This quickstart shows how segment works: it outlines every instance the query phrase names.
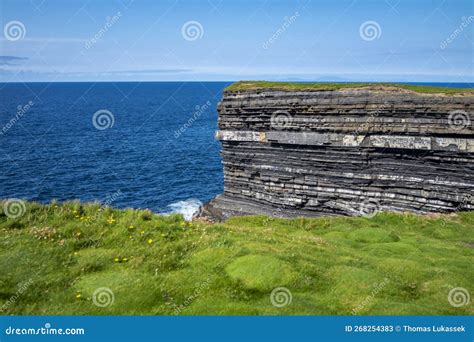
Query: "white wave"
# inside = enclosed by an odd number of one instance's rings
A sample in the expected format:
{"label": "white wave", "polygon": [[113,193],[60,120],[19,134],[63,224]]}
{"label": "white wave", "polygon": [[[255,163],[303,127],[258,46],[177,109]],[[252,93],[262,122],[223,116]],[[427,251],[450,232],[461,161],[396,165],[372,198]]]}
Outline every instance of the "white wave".
{"label": "white wave", "polygon": [[171,209],[171,213],[175,213],[182,214],[184,218],[186,221],[190,221],[201,212],[203,203],[197,199],[187,199],[189,200],[180,201],[173,203],[167,206]]}

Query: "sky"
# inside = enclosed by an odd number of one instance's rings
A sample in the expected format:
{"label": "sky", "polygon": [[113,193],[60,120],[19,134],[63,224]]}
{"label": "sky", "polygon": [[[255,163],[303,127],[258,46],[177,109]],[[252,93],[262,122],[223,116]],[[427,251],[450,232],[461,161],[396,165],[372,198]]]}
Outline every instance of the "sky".
{"label": "sky", "polygon": [[378,81],[433,82],[474,82],[474,0],[307,0],[225,1],[221,0],[185,1],[121,0],[0,0],[0,82],[57,81],[231,81],[245,79],[287,80],[298,81]]}

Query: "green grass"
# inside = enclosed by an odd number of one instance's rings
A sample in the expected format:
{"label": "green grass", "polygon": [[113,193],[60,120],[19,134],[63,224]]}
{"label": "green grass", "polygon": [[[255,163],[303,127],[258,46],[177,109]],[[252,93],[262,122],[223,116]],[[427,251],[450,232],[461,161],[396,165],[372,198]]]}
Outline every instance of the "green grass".
{"label": "green grass", "polygon": [[292,91],[315,90],[334,90],[354,88],[370,87],[379,89],[384,88],[396,88],[414,91],[418,93],[435,94],[448,94],[452,95],[457,94],[474,94],[474,89],[458,88],[441,87],[418,85],[410,85],[394,83],[310,83],[280,82],[258,81],[238,81],[225,88],[225,92],[242,91],[250,91],[267,89]]}
{"label": "green grass", "polygon": [[[185,222],[179,215],[159,216],[144,210],[100,209],[99,205],[74,202],[44,205],[28,202],[24,216],[9,219],[0,208],[0,314],[44,315],[49,314],[97,314],[101,315],[126,314],[223,314],[264,315],[321,314],[325,315],[362,314],[473,315],[473,303],[457,308],[448,303],[448,292],[455,287],[466,288],[473,296],[474,270],[474,212],[432,216],[382,213],[372,218],[349,218],[345,217],[280,219],[261,217],[234,217],[223,223],[212,224],[204,221]],[[284,287],[291,291],[292,303],[282,307],[273,306],[270,298],[273,288]],[[101,288],[108,288],[113,293],[114,303],[103,307],[94,304],[94,292]],[[107,304],[107,292],[96,298],[96,304]]]}

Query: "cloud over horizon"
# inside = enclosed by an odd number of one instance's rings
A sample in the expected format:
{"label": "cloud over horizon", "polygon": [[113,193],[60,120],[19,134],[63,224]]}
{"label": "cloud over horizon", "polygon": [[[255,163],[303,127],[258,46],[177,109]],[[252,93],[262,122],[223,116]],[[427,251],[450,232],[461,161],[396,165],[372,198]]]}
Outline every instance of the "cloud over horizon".
{"label": "cloud over horizon", "polygon": [[27,60],[29,59],[25,57],[11,56],[0,56],[0,65],[6,65],[10,66],[17,65],[23,61]]}

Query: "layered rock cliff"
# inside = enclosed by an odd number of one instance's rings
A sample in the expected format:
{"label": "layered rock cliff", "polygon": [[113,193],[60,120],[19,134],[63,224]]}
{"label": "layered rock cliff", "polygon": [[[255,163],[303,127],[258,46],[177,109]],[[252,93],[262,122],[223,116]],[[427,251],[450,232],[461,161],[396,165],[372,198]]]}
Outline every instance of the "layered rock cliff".
{"label": "layered rock cliff", "polygon": [[264,214],[276,216],[369,215],[379,211],[405,211],[423,213],[474,209],[474,144],[473,117],[474,93],[470,90],[451,90],[422,87],[376,85],[319,85],[263,84],[262,83],[236,83],[226,90],[219,105],[219,130],[215,135],[221,141],[225,183],[224,193],[209,203],[205,210],[209,216],[224,218],[231,215]]}

